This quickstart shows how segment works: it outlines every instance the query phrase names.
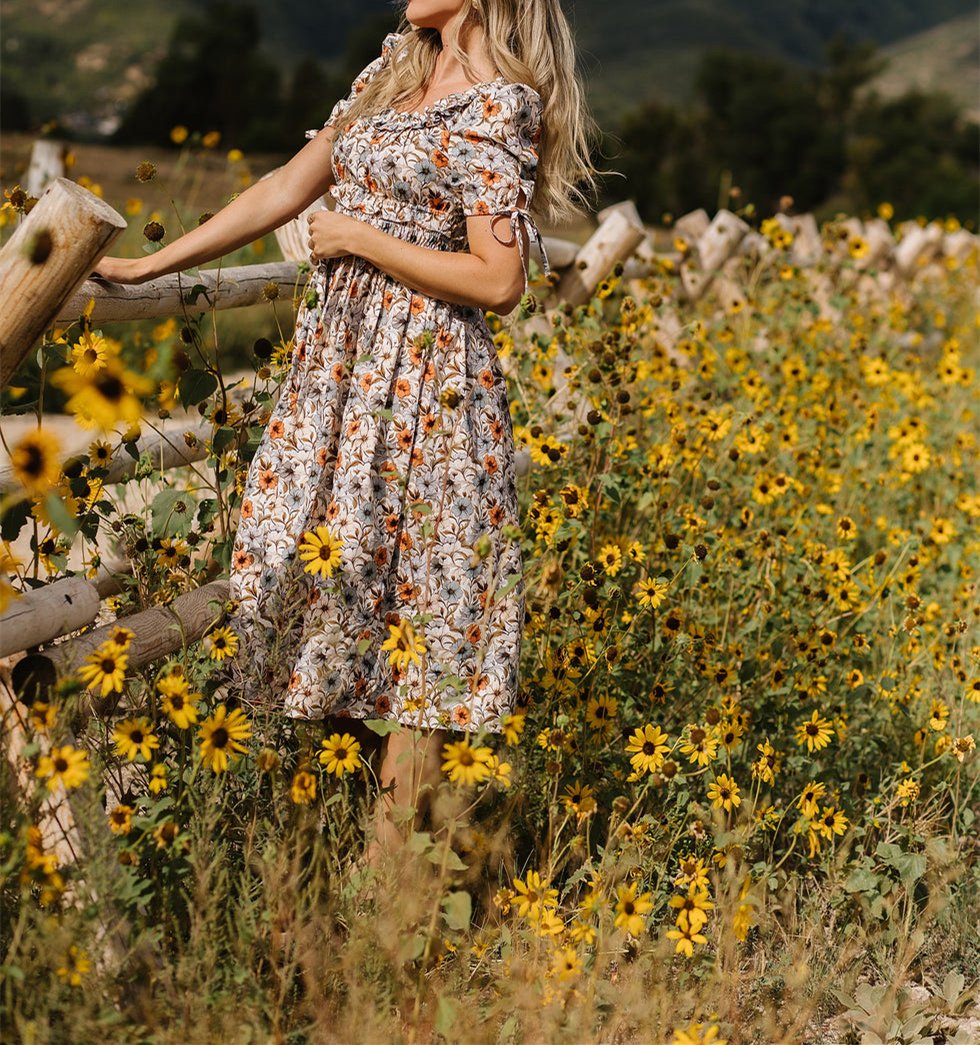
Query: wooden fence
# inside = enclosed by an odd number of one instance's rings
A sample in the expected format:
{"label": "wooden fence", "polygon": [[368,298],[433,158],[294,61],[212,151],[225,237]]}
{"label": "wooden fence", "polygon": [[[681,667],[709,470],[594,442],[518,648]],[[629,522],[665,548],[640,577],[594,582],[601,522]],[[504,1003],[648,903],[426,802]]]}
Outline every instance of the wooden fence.
{"label": "wooden fence", "polygon": [[[272,286],[295,288],[301,279],[300,262],[305,261],[306,211],[275,232],[284,261],[167,276],[133,287],[88,280],[91,271],[126,226],[125,220],[101,199],[62,176],[51,142],[39,143],[28,182],[41,196],[0,252],[0,383],[5,387],[42,334],[53,325],[74,322],[93,298],[92,322],[141,319],[241,307],[261,302]],[[528,320],[528,333],[550,331],[555,307],[588,303],[601,280],[620,262],[624,280],[642,280],[653,274],[674,278],[674,300],[659,311],[658,324],[669,352],[682,327],[678,309],[713,289],[722,299],[743,294],[736,281],[746,255],[762,259],[775,248],[732,211],[692,212],[674,223],[672,251],[658,252],[633,203],[628,200],[599,211],[597,228],[583,246],[555,237],[543,238],[555,276],[538,294],[543,308]],[[18,595],[0,619],[0,687],[0,712],[3,716],[8,756],[17,764],[25,735],[25,702],[46,695],[57,680],[75,670],[82,658],[99,644],[108,628],[91,630],[104,597],[120,590],[131,567],[119,562],[91,580],[73,576]],[[885,221],[850,218],[838,227],[838,243],[825,243],[812,215],[776,215],[775,220],[793,236],[789,259],[808,272],[815,299],[825,314],[834,314],[825,263],[847,239],[860,239],[867,249],[851,266],[855,279],[870,279],[881,292],[977,249],[977,236],[962,229],[949,233],[936,223],[898,225],[899,238]],[[128,662],[136,667],[167,655],[200,638],[212,626],[227,595],[228,581],[216,579],[162,607],[153,607],[123,619],[135,635]],[[165,470],[205,458],[211,425],[189,425],[183,440],[164,435],[143,442]],[[135,474],[135,460],[118,452],[109,463],[109,482],[125,482]],[[552,405],[560,409],[565,391],[561,386],[562,358],[553,367],[559,385]],[[80,844],[73,828],[60,826],[68,851]],[[10,469],[0,473],[0,492],[16,490]]]}

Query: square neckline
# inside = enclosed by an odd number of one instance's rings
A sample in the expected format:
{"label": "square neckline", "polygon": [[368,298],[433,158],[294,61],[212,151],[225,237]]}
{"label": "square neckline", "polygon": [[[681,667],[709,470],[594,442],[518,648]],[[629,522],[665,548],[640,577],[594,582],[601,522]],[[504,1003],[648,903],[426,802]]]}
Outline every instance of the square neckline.
{"label": "square neckline", "polygon": [[448,101],[465,96],[479,89],[491,87],[500,82],[507,82],[505,76],[501,75],[492,80],[476,84],[458,91],[452,92],[437,99],[420,109],[406,110],[400,110],[391,105],[383,111],[402,116],[422,115],[434,109]]}

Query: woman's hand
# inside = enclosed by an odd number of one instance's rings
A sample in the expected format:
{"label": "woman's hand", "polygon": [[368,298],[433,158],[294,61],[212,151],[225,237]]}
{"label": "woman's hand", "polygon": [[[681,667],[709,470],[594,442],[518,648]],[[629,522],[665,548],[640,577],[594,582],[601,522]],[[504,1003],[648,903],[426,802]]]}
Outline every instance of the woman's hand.
{"label": "woman's hand", "polygon": [[309,232],[307,244],[311,259],[313,262],[351,254],[353,238],[352,234],[360,223],[354,218],[324,208],[308,216],[308,226]]}
{"label": "woman's hand", "polygon": [[147,264],[148,259],[129,259],[106,256],[100,259],[96,268],[92,273],[90,278],[98,278],[105,281],[123,284],[140,284],[154,277]]}

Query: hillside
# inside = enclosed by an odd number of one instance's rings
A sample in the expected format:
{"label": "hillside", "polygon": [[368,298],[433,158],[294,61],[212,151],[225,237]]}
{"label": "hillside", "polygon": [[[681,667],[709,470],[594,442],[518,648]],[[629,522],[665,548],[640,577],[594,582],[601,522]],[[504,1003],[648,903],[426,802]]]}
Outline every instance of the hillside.
{"label": "hillside", "polygon": [[[711,0],[578,0],[567,6],[579,40],[582,68],[594,111],[604,125],[614,122],[625,98],[637,101],[658,96],[682,102],[689,95],[700,52],[713,45],[781,57],[805,64],[819,64],[824,43],[838,30],[889,47],[896,60],[881,84],[893,92],[925,76],[930,84],[954,83],[956,96],[976,108],[977,48],[971,0],[933,0],[928,6],[905,0],[759,0],[739,5]],[[76,131],[97,133],[109,130],[120,112],[151,79],[156,64],[164,52],[176,18],[206,5],[206,0],[172,0],[167,4],[141,4],[136,18],[129,0],[4,0],[3,81],[8,101],[19,94],[26,100],[35,123],[58,116]],[[334,0],[329,4],[311,4],[306,0],[279,0],[260,9],[266,48],[285,69],[309,53],[338,70],[347,51],[362,52],[371,46],[368,39],[350,49],[350,36],[369,19],[379,38],[396,17],[389,0]],[[953,69],[947,65],[949,54],[956,55]]]}
{"label": "hillside", "polygon": [[959,103],[965,114],[980,123],[980,39],[975,11],[908,37],[885,49],[882,54],[889,59],[889,65],[869,86],[885,97],[894,97],[914,85],[928,91],[945,90]]}

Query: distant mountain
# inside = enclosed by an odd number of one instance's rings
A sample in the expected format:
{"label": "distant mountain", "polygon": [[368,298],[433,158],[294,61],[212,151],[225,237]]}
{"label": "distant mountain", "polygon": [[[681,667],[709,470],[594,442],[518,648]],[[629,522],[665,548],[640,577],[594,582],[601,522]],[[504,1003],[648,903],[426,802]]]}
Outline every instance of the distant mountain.
{"label": "distant mountain", "polygon": [[882,53],[889,61],[888,66],[868,86],[887,99],[900,94],[911,87],[919,87],[927,91],[946,91],[957,101],[964,113],[976,122],[980,122],[980,35],[978,31],[976,9],[972,13],[946,22],[905,38],[885,48]]}
{"label": "distant mountain", "polygon": [[[656,97],[683,102],[689,96],[699,56],[707,46],[724,46],[810,65],[820,64],[823,45],[838,31],[891,48],[896,61],[881,82],[891,89],[919,78],[925,53],[936,85],[957,79],[957,96],[976,107],[977,36],[966,16],[976,14],[975,0],[771,0],[745,0],[737,5],[723,0],[570,0],[565,4],[579,41],[582,71],[593,110],[602,124],[612,126],[625,105]],[[129,0],[4,0],[2,55],[3,90],[9,97],[23,97],[35,123],[57,116],[79,131],[107,132],[120,112],[152,79],[154,68],[166,49],[171,28],[179,15],[204,7],[208,0],[175,0],[135,4]],[[306,0],[278,0],[258,6],[268,51],[282,67],[292,67],[303,55],[313,55],[338,72],[345,54],[358,58],[371,54],[397,14],[390,0],[335,0],[317,4]],[[957,53],[957,64],[951,69],[947,61],[951,46]],[[325,111],[334,99],[324,99]]]}

